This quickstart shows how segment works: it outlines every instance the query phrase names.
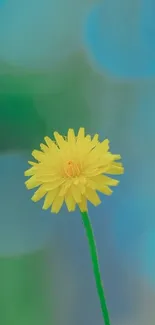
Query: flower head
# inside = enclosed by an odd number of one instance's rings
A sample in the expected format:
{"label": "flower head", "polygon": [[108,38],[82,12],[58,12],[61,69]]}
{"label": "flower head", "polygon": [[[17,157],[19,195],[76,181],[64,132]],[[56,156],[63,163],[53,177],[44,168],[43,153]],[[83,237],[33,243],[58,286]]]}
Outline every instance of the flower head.
{"label": "flower head", "polygon": [[32,200],[36,202],[45,197],[43,209],[47,209],[51,207],[51,212],[58,213],[65,201],[68,211],[74,211],[77,204],[81,211],[87,211],[87,200],[97,207],[101,202],[97,192],[101,192],[107,195],[111,195],[112,193],[110,186],[116,186],[120,181],[108,177],[107,174],[111,175],[116,174],[121,174],[125,171],[121,162],[117,161],[121,159],[121,155],[115,155],[109,152],[109,142],[107,138],[103,142],[99,142],[98,135],[96,133],[92,139],[90,135],[85,136],[85,132],[84,128],[80,128],[76,137],[73,129],[69,129],[68,132],[67,137],[64,137],[57,132],[54,132],[55,141],[52,141],[49,137],[45,137],[45,144],[40,145],[40,151],[36,150],[32,151],[32,156],[35,158],[36,162],[29,161],[31,168],[25,172],[25,176],[32,176],[25,182],[27,189],[32,189],[38,187],[37,191],[33,195]]}

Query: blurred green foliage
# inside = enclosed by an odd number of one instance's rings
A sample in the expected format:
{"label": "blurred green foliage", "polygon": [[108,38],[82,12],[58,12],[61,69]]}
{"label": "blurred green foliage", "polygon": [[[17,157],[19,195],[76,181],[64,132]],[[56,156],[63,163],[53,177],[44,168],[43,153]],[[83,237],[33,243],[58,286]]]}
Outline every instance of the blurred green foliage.
{"label": "blurred green foliage", "polygon": [[[42,325],[51,324],[49,312],[48,298],[47,295],[46,281],[45,280],[47,275],[45,265],[45,252],[40,251],[29,254],[15,257],[0,257],[0,324],[7,325]],[[50,306],[50,312],[52,312]]]}
{"label": "blurred green foliage", "polygon": [[89,80],[93,78],[93,73],[84,55],[79,54],[72,57],[61,65],[48,72],[46,71],[42,72],[34,71],[29,72],[11,68],[3,64],[0,77],[0,150],[15,150],[30,149],[39,144],[46,134],[52,136],[53,131],[57,130],[65,134],[68,128],[73,126],[76,130],[81,126],[89,126],[90,120],[89,102],[85,92]]}

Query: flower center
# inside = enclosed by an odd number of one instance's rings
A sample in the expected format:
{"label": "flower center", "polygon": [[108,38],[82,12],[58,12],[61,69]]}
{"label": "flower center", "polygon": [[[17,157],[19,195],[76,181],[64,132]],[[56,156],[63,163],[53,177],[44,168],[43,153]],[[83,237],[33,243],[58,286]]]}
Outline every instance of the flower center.
{"label": "flower center", "polygon": [[70,177],[74,177],[79,176],[81,172],[80,167],[78,164],[71,160],[69,160],[66,165],[64,169],[66,176]]}

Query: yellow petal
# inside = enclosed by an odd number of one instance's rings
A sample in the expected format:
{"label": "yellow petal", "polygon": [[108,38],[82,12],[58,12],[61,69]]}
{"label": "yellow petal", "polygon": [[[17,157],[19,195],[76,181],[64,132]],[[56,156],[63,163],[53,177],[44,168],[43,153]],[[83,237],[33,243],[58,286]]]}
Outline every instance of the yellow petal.
{"label": "yellow petal", "polygon": [[90,170],[90,167],[92,171],[92,167],[94,170],[94,168],[97,164],[100,156],[98,152],[96,150],[96,146],[94,149],[89,151],[87,157],[85,159],[84,163],[86,171],[86,172],[90,172],[89,168]]}
{"label": "yellow petal", "polygon": [[45,183],[45,187],[47,191],[50,191],[58,187],[64,183],[65,181],[65,180],[60,178],[60,179],[57,180],[53,182]]}
{"label": "yellow petal", "polygon": [[32,189],[36,187],[37,187],[43,183],[41,182],[36,179],[36,175],[32,176],[31,178],[25,182],[25,184],[27,188],[28,189]]}
{"label": "yellow petal", "polygon": [[80,189],[82,196],[85,192],[85,185],[80,183],[78,184],[80,185],[78,185]]}
{"label": "yellow petal", "polygon": [[124,172],[124,168],[120,166],[114,164],[113,163],[105,173],[107,174],[116,175],[123,174]]}
{"label": "yellow petal", "polygon": [[99,185],[98,184],[97,190],[106,195],[111,195],[113,192],[109,187],[105,185],[106,186],[102,185],[103,186]]}
{"label": "yellow petal", "polygon": [[68,180],[70,181],[66,181],[66,182],[62,184],[59,194],[59,196],[65,196],[69,189],[72,183],[72,180]]}
{"label": "yellow petal", "polygon": [[109,149],[109,141],[110,140],[106,139],[104,141],[100,143],[99,149],[103,152],[107,152]]}
{"label": "yellow petal", "polygon": [[48,192],[46,195],[43,206],[43,209],[46,210],[51,206],[55,198],[58,194],[59,190],[59,188],[57,188],[53,190]]}
{"label": "yellow petal", "polygon": [[34,194],[31,199],[32,199],[33,202],[36,202],[40,200],[44,197],[47,192],[45,188],[44,189],[44,185],[40,186],[40,187]]}
{"label": "yellow petal", "polygon": [[104,173],[106,173],[107,170],[109,170],[106,166],[94,168],[94,170],[92,165],[92,168],[87,168],[89,169],[85,171],[86,176],[90,178],[94,178],[96,176],[100,175]]}
{"label": "yellow petal", "polygon": [[54,143],[54,141],[53,141],[47,136],[45,137],[44,138],[44,139],[46,143],[49,148],[53,147]]}
{"label": "yellow petal", "polygon": [[87,204],[87,199],[83,196],[82,195],[81,202],[78,204],[81,212],[85,212],[88,211]]}
{"label": "yellow petal", "polygon": [[78,179],[78,184],[77,181],[76,179],[74,184],[76,184],[77,186],[77,183],[80,190],[82,195],[83,194],[85,193],[86,185],[86,177],[84,176],[80,176]]}
{"label": "yellow petal", "polygon": [[58,177],[57,173],[52,166],[46,166],[46,165],[42,163],[43,164],[39,163],[41,164],[38,164],[36,171],[37,176],[38,178],[42,176],[48,176],[46,177],[50,176],[54,177]]}
{"label": "yellow petal", "polygon": [[89,141],[87,142],[91,142],[91,137],[92,136],[88,135],[84,138],[87,140]]}
{"label": "yellow petal", "polygon": [[115,164],[114,165],[119,167],[123,167],[123,164],[120,162],[114,162],[111,164]]}
{"label": "yellow petal", "polygon": [[48,152],[49,149],[48,148],[46,145],[41,143],[40,146],[41,150],[45,153]]}
{"label": "yellow petal", "polygon": [[65,147],[67,143],[66,142],[63,136],[61,136],[58,132],[54,132],[54,136],[58,146],[60,147],[58,148],[64,148],[64,145]]}
{"label": "yellow petal", "polygon": [[80,128],[78,132],[77,139],[77,143],[78,143],[84,140],[85,134],[85,129],[84,128]]}
{"label": "yellow petal", "polygon": [[78,186],[72,185],[71,188],[71,192],[74,199],[76,203],[82,202],[81,201],[81,192]]}
{"label": "yellow petal", "polygon": [[66,205],[69,212],[74,211],[76,206],[75,200],[74,199],[70,193],[66,195],[65,200]]}
{"label": "yellow petal", "polygon": [[67,135],[68,141],[68,142],[71,146],[75,144],[75,140],[76,140],[75,138],[75,134],[73,129],[69,129],[68,132],[68,137]]}
{"label": "yellow petal", "polygon": [[99,176],[95,176],[93,179],[93,181],[97,184],[103,185],[116,186],[119,184],[119,181],[111,178],[107,176],[103,175],[97,175]]}
{"label": "yellow petal", "polygon": [[37,165],[37,163],[36,162],[28,161],[29,164],[33,166]]}
{"label": "yellow petal", "polygon": [[24,172],[24,175],[27,176],[31,176],[35,174],[36,169],[37,168],[33,166],[33,167],[30,168]]}
{"label": "yellow petal", "polygon": [[98,195],[95,190],[91,189],[92,188],[87,188],[86,191],[85,195],[88,200],[95,206],[99,205],[101,202],[101,201]]}
{"label": "yellow petal", "polygon": [[44,153],[40,151],[36,150],[33,150],[32,155],[38,162],[41,162],[44,158]]}
{"label": "yellow petal", "polygon": [[37,179],[38,181],[42,181],[44,183],[52,183],[58,181],[59,183],[60,179],[62,180],[59,175],[56,175],[56,173],[52,174],[53,173],[39,175],[38,174],[37,172]]}
{"label": "yellow petal", "polygon": [[54,200],[52,205],[51,212],[56,213],[58,213],[60,210],[62,206],[64,201],[64,197],[60,196],[56,196]]}
{"label": "yellow petal", "polygon": [[92,147],[97,145],[98,144],[98,140],[99,136],[98,134],[95,134],[91,142],[92,146]]}
{"label": "yellow petal", "polygon": [[96,189],[97,184],[96,183],[95,181],[91,179],[87,179],[87,187],[90,187],[92,189]]}
{"label": "yellow petal", "polygon": [[121,155],[116,154],[118,155],[109,153],[109,155],[110,159],[114,161],[115,160],[120,160],[121,159]]}
{"label": "yellow petal", "polygon": [[73,182],[73,183],[76,187],[77,185],[80,191],[82,195],[83,194],[85,193],[85,182],[83,182],[83,178],[82,180],[79,176],[79,178],[76,178]]}

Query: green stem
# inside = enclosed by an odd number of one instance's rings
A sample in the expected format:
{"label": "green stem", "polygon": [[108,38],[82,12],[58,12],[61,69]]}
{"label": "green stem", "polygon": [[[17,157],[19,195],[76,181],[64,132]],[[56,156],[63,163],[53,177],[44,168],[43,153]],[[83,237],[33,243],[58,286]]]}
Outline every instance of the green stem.
{"label": "green stem", "polygon": [[82,220],[85,228],[86,234],[88,239],[90,252],[92,261],[94,274],[95,278],[98,295],[99,296],[102,313],[105,325],[110,325],[110,320],[105,296],[103,287],[102,282],[99,265],[97,250],[95,240],[91,223],[87,212],[82,212],[80,211],[82,216]]}

